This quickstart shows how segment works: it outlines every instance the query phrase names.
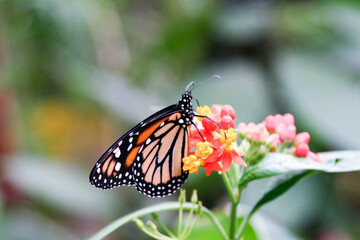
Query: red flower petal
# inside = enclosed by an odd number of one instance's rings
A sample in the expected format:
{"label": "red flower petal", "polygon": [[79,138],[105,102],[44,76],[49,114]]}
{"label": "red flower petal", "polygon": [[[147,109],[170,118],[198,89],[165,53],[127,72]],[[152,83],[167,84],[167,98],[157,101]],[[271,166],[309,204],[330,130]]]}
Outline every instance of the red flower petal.
{"label": "red flower petal", "polygon": [[213,141],[214,137],[212,133],[207,131],[203,129],[200,130],[201,136],[199,133],[196,128],[192,128],[190,132],[190,138],[189,145],[190,143],[190,148],[196,147],[196,144],[200,142],[204,142],[204,139],[201,137],[204,137],[206,141],[210,142]]}
{"label": "red flower petal", "polygon": [[209,132],[215,131],[218,126],[215,122],[216,122],[216,120],[215,116],[211,115],[209,115],[209,117],[208,115],[206,119],[205,116],[202,120],[202,124],[205,130]]}
{"label": "red flower petal", "polygon": [[232,163],[232,160],[230,152],[226,151],[224,151],[222,157],[222,162],[223,168],[222,170],[225,174],[226,172],[230,167]]}
{"label": "red flower petal", "polygon": [[223,144],[224,143],[221,143],[219,138],[216,139],[211,142],[211,145],[216,148],[221,148]]}
{"label": "red flower petal", "polygon": [[215,171],[222,171],[222,170],[221,166],[216,162],[212,162],[214,163],[209,163],[204,166],[205,170],[207,176],[209,176],[212,170]]}
{"label": "red flower petal", "polygon": [[247,167],[247,165],[243,159],[242,160],[241,156],[245,156],[246,154],[242,152],[239,153],[234,150],[232,150],[231,153],[232,161],[241,166]]}
{"label": "red flower petal", "polygon": [[222,160],[220,158],[223,152],[223,149],[221,148],[217,148],[219,149],[214,149],[212,154],[209,157],[204,160],[205,164],[208,163],[214,162],[218,162]]}

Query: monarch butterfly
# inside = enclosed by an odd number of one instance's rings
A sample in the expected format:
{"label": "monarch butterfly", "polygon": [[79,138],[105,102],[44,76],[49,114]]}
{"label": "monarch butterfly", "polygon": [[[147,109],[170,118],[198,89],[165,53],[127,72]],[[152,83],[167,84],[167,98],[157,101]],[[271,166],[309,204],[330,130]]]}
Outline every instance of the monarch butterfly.
{"label": "monarch butterfly", "polygon": [[[192,106],[192,98],[191,91],[203,83],[215,77],[220,78],[219,76],[215,75],[196,85],[193,81],[189,84],[178,103],[167,107],[155,113],[138,124],[117,140],[100,158],[91,171],[89,179],[91,184],[98,188],[105,189],[109,189],[120,186],[135,186],[138,191],[150,197],[162,197],[173,194],[183,185],[187,178],[189,173],[182,170],[182,158],[188,156],[189,152],[189,136],[191,123],[193,125],[194,110]],[[193,89],[187,90],[191,85],[193,85]]]}

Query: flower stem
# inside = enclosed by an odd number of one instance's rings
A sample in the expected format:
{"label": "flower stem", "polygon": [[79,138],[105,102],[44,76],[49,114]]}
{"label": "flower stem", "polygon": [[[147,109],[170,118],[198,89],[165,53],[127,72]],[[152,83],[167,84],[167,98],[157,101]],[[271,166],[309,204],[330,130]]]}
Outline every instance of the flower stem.
{"label": "flower stem", "polygon": [[235,239],[239,240],[241,238],[244,231],[252,215],[250,212],[242,221],[238,231],[236,235],[236,238]]}
{"label": "flower stem", "polygon": [[190,226],[191,220],[193,215],[194,209],[191,209],[189,214],[188,217],[188,218],[186,222],[185,226],[183,230],[182,237],[182,239],[186,239],[186,237],[183,237],[187,232]]}
{"label": "flower stem", "polygon": [[184,203],[180,202],[179,214],[178,231],[178,237],[180,240],[181,236],[182,222],[183,208],[183,204]]}
{"label": "flower stem", "polygon": [[[163,202],[163,203],[153,206],[145,208],[139,210],[124,216],[118,219],[111,223],[89,238],[89,240],[98,240],[102,239],[118,228],[129,222],[131,222],[133,218],[138,217],[144,216],[156,212],[174,210],[180,209],[180,202]],[[228,238],[226,233],[223,227],[217,218],[210,210],[203,206],[201,210],[204,215],[207,216],[214,225],[219,231],[223,239],[227,240]],[[186,210],[196,209],[198,207],[197,203],[194,208],[194,204],[186,201],[183,205],[183,209]]]}
{"label": "flower stem", "polygon": [[235,235],[237,219],[237,207],[238,203],[234,202],[231,203],[230,221],[229,238],[230,240],[234,240],[235,239]]}
{"label": "flower stem", "polygon": [[200,214],[197,214],[196,218],[194,222],[190,228],[186,233],[185,231],[186,235],[182,238],[184,239],[187,239],[190,234],[195,226],[197,222],[200,217]]}
{"label": "flower stem", "polygon": [[174,238],[175,238],[175,236],[171,231],[170,229],[166,227],[166,226],[160,219],[156,213],[153,213],[151,214],[153,218],[164,231],[170,236]]}
{"label": "flower stem", "polygon": [[229,196],[232,203],[235,203],[236,201],[230,181],[226,173],[223,173],[221,174],[225,185]]}

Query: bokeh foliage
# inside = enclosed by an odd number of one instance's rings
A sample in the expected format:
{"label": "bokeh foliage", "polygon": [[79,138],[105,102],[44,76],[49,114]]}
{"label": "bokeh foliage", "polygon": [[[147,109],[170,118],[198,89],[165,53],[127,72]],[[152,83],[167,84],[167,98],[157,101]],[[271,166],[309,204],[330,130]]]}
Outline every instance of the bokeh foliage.
{"label": "bokeh foliage", "polygon": [[[187,83],[193,80],[198,82],[214,74],[222,75],[222,80],[210,82],[195,91],[194,96],[203,104],[227,103],[236,107],[238,121],[259,121],[269,114],[290,112],[294,114],[299,130],[310,130],[312,148],[316,151],[351,149],[359,149],[360,93],[360,3],[355,0],[279,1],[218,1],[214,0],[196,1],[186,0],[164,1],[110,1],[0,0],[0,148],[1,180],[0,239],[76,239],[88,236],[110,221],[133,210],[162,200],[150,200],[139,195],[134,189],[126,188],[105,192],[94,189],[87,182],[87,175],[93,164],[112,142],[130,127],[160,107],[176,102]],[[263,212],[303,236],[312,239],[328,235],[359,239],[360,192],[352,186],[360,181],[359,174],[340,174],[310,178],[282,198],[266,207]],[[208,178],[201,172],[196,176],[192,176],[184,187],[188,189],[198,188],[199,198],[209,208],[224,208],[224,189],[215,173]],[[118,232],[113,238],[140,239],[131,226]],[[251,203],[259,196],[253,192],[244,192],[244,200]],[[267,182],[260,181],[252,186],[260,192]],[[290,209],[285,213],[281,208],[288,205]],[[307,199],[299,203],[299,196]]]}

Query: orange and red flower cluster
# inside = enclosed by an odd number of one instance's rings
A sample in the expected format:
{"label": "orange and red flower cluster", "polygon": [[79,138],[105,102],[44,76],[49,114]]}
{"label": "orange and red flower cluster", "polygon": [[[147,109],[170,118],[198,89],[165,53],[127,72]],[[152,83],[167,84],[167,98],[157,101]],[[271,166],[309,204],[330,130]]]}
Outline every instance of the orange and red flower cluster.
{"label": "orange and red flower cluster", "polygon": [[198,167],[203,166],[207,175],[211,174],[211,170],[226,172],[230,167],[233,161],[234,162],[246,168],[246,163],[241,157],[245,155],[245,153],[238,151],[238,146],[236,142],[237,138],[237,134],[234,130],[236,114],[232,106],[228,105],[221,106],[219,105],[213,105],[211,109],[207,106],[197,108],[197,111],[200,116],[207,116],[205,117],[198,117],[198,121],[196,123],[196,127],[191,127],[190,138],[190,148],[196,148],[195,152],[190,152],[190,156],[183,158],[183,164],[184,162],[183,170],[192,173],[197,173]]}
{"label": "orange and red flower cluster", "polygon": [[[296,133],[295,121],[293,115],[289,113],[282,115],[279,114],[267,116],[263,122],[258,124],[252,123],[247,124],[243,123],[239,124],[235,131],[235,120],[236,114],[232,106],[228,105],[214,105],[210,108],[207,106],[197,108],[197,113],[202,117],[197,117],[196,126],[192,126],[190,134],[190,148],[194,148],[197,150],[190,152],[190,156],[183,158],[183,170],[192,173],[198,173],[198,167],[204,167],[208,176],[212,170],[226,172],[230,167],[233,162],[241,166],[247,166],[242,157],[246,155],[246,160],[249,165],[256,164],[268,152],[290,152],[294,155],[300,157],[307,157],[316,161],[322,161],[321,155],[311,152],[308,144],[311,136],[306,132]],[[241,140],[241,144],[237,145],[237,135],[239,134]]]}

